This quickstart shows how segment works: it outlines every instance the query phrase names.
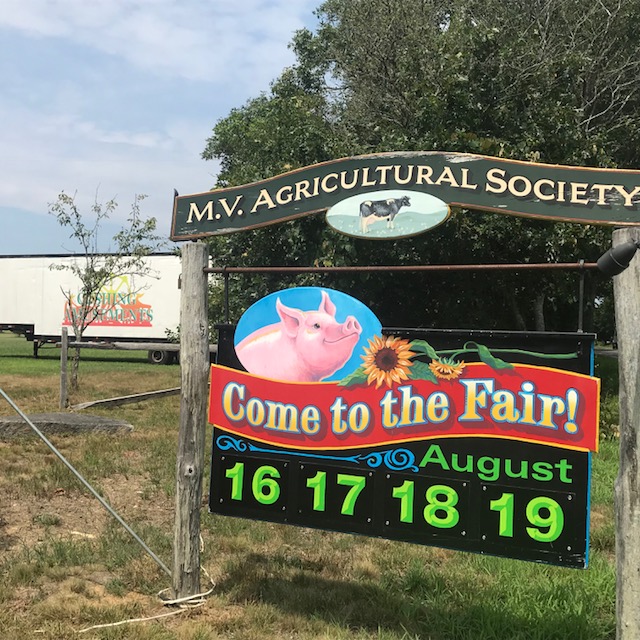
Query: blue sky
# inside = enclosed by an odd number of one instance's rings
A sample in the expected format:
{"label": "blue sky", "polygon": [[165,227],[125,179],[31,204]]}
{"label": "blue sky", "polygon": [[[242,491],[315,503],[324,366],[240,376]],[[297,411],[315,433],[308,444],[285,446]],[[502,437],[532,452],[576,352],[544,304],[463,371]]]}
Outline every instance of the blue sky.
{"label": "blue sky", "polygon": [[295,29],[316,24],[313,12],[321,0],[3,0],[0,15],[0,167],[0,255],[63,253],[77,249],[47,209],[61,191],[76,195],[76,203],[86,212],[95,200],[103,202],[115,197],[119,205],[109,224],[103,225],[103,251],[108,249],[107,241],[124,223],[136,194],[147,194],[141,208],[144,217],[156,216],[160,233],[168,237],[174,188],[183,194],[200,192],[214,186],[218,163],[199,158],[216,121],[269,88],[269,84],[295,59],[288,47]]}

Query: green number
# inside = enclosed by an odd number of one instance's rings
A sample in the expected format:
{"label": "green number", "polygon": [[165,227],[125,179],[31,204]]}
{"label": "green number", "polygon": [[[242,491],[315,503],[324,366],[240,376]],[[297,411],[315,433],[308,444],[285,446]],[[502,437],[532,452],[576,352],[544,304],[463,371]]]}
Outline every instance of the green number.
{"label": "green number", "polygon": [[406,480],[401,486],[393,488],[392,497],[400,499],[400,521],[406,523],[413,523],[414,488],[414,481]]}
{"label": "green number", "polygon": [[313,489],[313,510],[318,511],[325,511],[326,487],[326,472],[322,471],[318,471],[312,478],[308,478],[306,484],[307,487]]}
{"label": "green number", "polygon": [[265,505],[270,505],[276,502],[280,495],[280,488],[277,481],[272,478],[280,478],[280,473],[275,467],[266,465],[258,468],[253,476],[252,485],[253,495],[258,502]]}
{"label": "green number", "polygon": [[[551,498],[542,496],[533,499],[529,502],[526,508],[526,517],[533,526],[526,529],[529,536],[534,540],[540,542],[553,542],[561,535],[564,525],[564,515],[561,505]],[[548,510],[549,515],[545,517],[539,513],[544,509]],[[538,529],[548,527],[546,534]]]}
{"label": "green number", "polygon": [[[427,505],[424,509],[424,519],[430,525],[439,528],[452,528],[459,522],[459,513],[455,507],[458,502],[458,493],[453,489],[445,485],[433,485],[427,489],[425,496],[427,501]],[[446,513],[443,517],[438,515],[438,511]],[[445,499],[438,499],[441,497]]]}
{"label": "green number", "polygon": [[244,463],[238,462],[225,472],[225,476],[231,480],[231,499],[240,501],[242,498],[243,487],[244,469]]}
{"label": "green number", "polygon": [[341,508],[341,514],[351,516],[354,514],[355,504],[358,497],[364,488],[366,483],[366,476],[357,476],[346,474],[337,474],[337,485],[349,486],[350,488],[346,495]]}
{"label": "green number", "polygon": [[499,512],[499,535],[505,537],[513,537],[514,496],[512,493],[503,493],[499,499],[490,501],[490,509]]}

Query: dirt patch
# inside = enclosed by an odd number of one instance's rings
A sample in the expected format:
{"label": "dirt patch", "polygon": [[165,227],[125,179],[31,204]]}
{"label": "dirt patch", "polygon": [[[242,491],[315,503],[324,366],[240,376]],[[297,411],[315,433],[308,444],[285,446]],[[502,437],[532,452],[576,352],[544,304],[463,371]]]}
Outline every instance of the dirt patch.
{"label": "dirt patch", "polygon": [[76,539],[95,539],[103,532],[108,515],[95,499],[81,495],[68,495],[62,491],[51,496],[45,501],[17,499],[3,502],[4,517],[0,527],[0,548],[7,552],[16,551],[20,548],[28,548],[56,537]]}
{"label": "dirt patch", "polygon": [[[80,491],[58,488],[40,499],[28,495],[7,483],[0,482],[0,514],[0,550],[3,554],[17,552],[22,548],[30,548],[54,539],[93,540],[100,538],[112,517],[95,498]],[[126,477],[117,475],[99,480],[100,491],[106,500],[129,525],[136,529],[138,521],[159,526],[166,530],[171,530],[174,506],[172,498],[166,496],[160,491],[149,490],[150,483],[147,477],[143,475]]]}

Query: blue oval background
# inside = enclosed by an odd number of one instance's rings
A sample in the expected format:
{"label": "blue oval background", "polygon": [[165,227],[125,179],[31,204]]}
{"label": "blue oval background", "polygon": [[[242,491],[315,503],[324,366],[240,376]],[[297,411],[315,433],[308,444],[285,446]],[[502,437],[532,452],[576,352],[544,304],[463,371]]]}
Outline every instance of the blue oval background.
{"label": "blue oval background", "polygon": [[255,331],[269,325],[280,321],[276,308],[276,300],[278,296],[283,304],[305,311],[318,310],[322,297],[322,291],[327,292],[336,309],[335,319],[339,322],[344,322],[349,315],[353,315],[361,325],[362,331],[359,341],[355,345],[352,356],[342,368],[323,380],[323,382],[340,380],[354,371],[363,363],[360,356],[364,354],[364,349],[373,337],[382,333],[382,325],[376,316],[368,307],[358,300],[342,292],[328,288],[316,287],[296,287],[275,292],[264,297],[253,304],[242,315],[237,325],[234,336],[234,347],[238,345],[243,339]]}

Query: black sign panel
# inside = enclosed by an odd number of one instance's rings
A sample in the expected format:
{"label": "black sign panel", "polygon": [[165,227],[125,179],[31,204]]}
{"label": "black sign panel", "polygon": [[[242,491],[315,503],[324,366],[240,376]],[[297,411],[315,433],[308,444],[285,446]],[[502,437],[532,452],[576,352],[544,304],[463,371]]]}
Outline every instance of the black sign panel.
{"label": "black sign panel", "polygon": [[300,456],[298,452],[270,447],[249,447],[249,443],[216,430],[210,503],[213,512],[445,547],[584,568],[587,561],[588,492],[590,453],[494,438],[446,438],[407,444],[392,453],[379,449],[316,452]]}
{"label": "black sign panel", "polygon": [[[587,451],[506,438],[472,435],[461,437],[434,437],[369,447],[334,449],[298,449],[270,444],[215,428],[210,493],[210,510],[216,513],[352,533],[579,568],[587,567],[589,492],[591,454]],[[495,350],[511,350],[513,360],[587,374],[591,373],[594,336],[587,334],[531,334],[393,329],[393,333],[411,339],[425,339],[441,350],[473,339]]]}

